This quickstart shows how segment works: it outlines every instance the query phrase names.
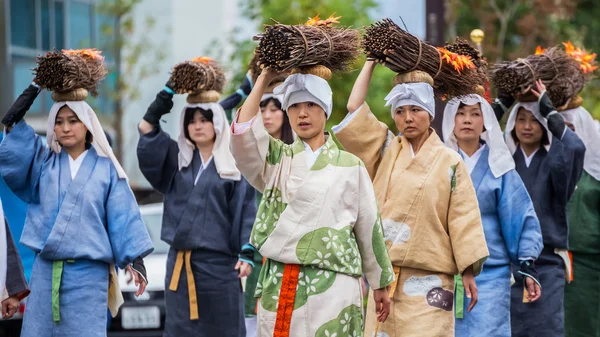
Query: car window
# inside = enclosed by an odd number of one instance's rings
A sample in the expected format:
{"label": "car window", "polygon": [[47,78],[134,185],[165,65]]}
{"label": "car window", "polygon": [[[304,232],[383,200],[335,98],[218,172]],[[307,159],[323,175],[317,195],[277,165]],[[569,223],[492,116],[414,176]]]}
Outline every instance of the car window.
{"label": "car window", "polygon": [[169,245],[160,239],[162,219],[162,214],[146,214],[141,216],[147,228],[153,244],[155,249],[153,253],[163,254],[167,254],[169,250]]}

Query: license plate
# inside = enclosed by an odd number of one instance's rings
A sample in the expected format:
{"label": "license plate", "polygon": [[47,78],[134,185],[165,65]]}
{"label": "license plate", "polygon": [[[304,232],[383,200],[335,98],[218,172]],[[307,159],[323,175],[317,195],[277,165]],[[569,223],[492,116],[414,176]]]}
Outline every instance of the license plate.
{"label": "license plate", "polygon": [[122,308],[121,316],[123,329],[153,329],[160,328],[160,308],[153,306],[155,307],[126,307]]}

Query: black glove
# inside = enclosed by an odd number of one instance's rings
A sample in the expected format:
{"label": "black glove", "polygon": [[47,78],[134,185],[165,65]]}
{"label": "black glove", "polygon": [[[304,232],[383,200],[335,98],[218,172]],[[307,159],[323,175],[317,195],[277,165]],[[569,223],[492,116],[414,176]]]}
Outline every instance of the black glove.
{"label": "black glove", "polygon": [[554,107],[552,102],[547,91],[544,91],[539,99],[539,109],[541,114],[544,118],[548,118],[548,116],[551,112],[556,111],[556,108]]}
{"label": "black glove", "polygon": [[166,114],[170,113],[171,108],[173,107],[173,103],[172,99],[174,94],[173,90],[169,86],[168,82],[166,86],[162,91],[160,91],[157,95],[155,100],[151,104],[148,108],[146,113],[143,118],[146,121],[152,125],[156,126],[159,125],[161,117]]}
{"label": "black glove", "polygon": [[540,282],[539,281],[539,277],[537,272],[535,268],[534,262],[535,261],[531,260],[520,261],[520,269],[518,273],[524,276],[523,283],[524,281],[524,286],[526,286],[525,281],[525,277],[529,277],[533,279],[540,287],[541,288],[542,287]]}
{"label": "black glove", "polygon": [[249,264],[254,268],[255,264],[254,265],[254,260],[255,248],[249,244],[245,244],[242,248],[242,252],[238,255],[238,259],[243,262],[245,262]]}
{"label": "black glove", "polygon": [[37,85],[31,84],[28,88],[24,90],[22,94],[19,96],[5,115],[2,120],[2,124],[7,126],[11,126],[18,122],[22,119],[33,103],[41,90]]}
{"label": "black glove", "polygon": [[138,258],[135,258],[132,264],[132,269],[140,274],[146,283],[147,285],[148,283],[146,269],[142,258],[140,257],[136,257]]}
{"label": "black glove", "polygon": [[513,104],[515,100],[513,96],[509,94],[506,94],[500,91],[498,91],[498,96],[491,105],[495,113],[497,119],[499,122],[502,118],[507,109],[511,107]]}
{"label": "black glove", "polygon": [[243,83],[236,92],[230,95],[226,98],[220,102],[220,104],[224,110],[231,110],[235,108],[238,104],[250,94],[253,85],[249,74],[247,74],[244,79]]}

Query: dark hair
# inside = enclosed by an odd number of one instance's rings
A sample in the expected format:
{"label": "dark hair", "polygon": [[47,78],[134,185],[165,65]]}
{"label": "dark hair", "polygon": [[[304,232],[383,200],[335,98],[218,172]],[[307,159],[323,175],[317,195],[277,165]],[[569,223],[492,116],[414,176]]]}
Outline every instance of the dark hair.
{"label": "dark hair", "polygon": [[[548,134],[546,129],[535,117],[535,122],[536,122],[541,125],[540,126],[542,130],[542,135],[541,144],[542,146],[546,146],[550,144]],[[516,144],[520,144],[516,133],[516,128],[513,128],[513,130],[511,130],[510,134]],[[514,118],[518,118],[519,111],[517,111],[517,116]]]}
{"label": "dark hair", "polygon": [[260,108],[265,108],[272,101],[276,108],[282,111],[283,115],[283,120],[281,128],[281,138],[280,140],[286,144],[292,144],[294,141],[293,132],[289,120],[287,113],[282,108],[281,102],[277,99],[273,97],[264,100],[260,102]]}
{"label": "dark hair", "polygon": [[200,112],[204,118],[206,118],[209,122],[213,123],[213,115],[214,117],[212,110],[205,110],[198,107],[190,107],[185,110],[184,117],[184,134],[187,139],[194,144],[196,143],[190,138],[189,134],[188,127],[187,127],[193,119],[196,112]]}
{"label": "dark hair", "polygon": [[[465,108],[463,107],[468,106],[466,104],[461,101],[459,105],[458,109]],[[484,119],[484,124],[482,129],[482,133],[486,131],[485,125],[485,121]],[[476,103],[480,105],[480,110],[482,110],[481,105],[480,103]],[[483,115],[483,110],[482,113],[482,119],[484,118]]]}

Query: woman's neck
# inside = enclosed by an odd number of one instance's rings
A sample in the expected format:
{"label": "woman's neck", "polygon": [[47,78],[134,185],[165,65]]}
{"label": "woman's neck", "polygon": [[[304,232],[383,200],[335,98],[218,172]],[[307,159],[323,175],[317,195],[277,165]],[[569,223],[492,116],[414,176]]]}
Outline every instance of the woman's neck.
{"label": "woman's neck", "polygon": [[479,140],[467,140],[469,141],[463,140],[458,140],[458,145],[462,152],[463,152],[469,157],[471,157],[478,149],[479,151],[480,145]]}
{"label": "woman's neck", "polygon": [[429,129],[419,136],[410,139],[406,138],[412,147],[415,156],[426,141],[430,134],[430,130]]}
{"label": "woman's neck", "polygon": [[282,133],[281,128],[280,130],[272,134],[269,135],[275,139],[282,140]]}
{"label": "woman's neck", "polygon": [[64,148],[68,155],[74,160],[76,160],[80,155],[86,151],[86,147],[85,144],[81,144],[83,145],[76,145],[68,148]]}
{"label": "woman's neck", "polygon": [[302,141],[306,143],[310,147],[313,152],[315,151],[325,144],[326,140],[324,132],[322,132],[317,135],[311,138],[307,139],[302,139]]}
{"label": "woman's neck", "polygon": [[541,147],[541,143],[531,144],[525,144],[521,143],[519,144],[521,148],[527,156],[528,157],[530,156]]}
{"label": "woman's neck", "polygon": [[197,148],[204,163],[205,162],[206,163],[210,158],[212,155],[213,148],[214,146],[214,142],[213,144],[207,145],[203,145],[201,146],[197,145]]}

